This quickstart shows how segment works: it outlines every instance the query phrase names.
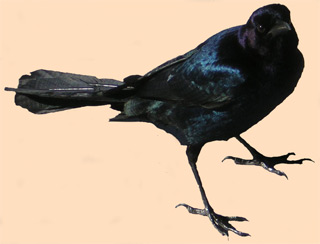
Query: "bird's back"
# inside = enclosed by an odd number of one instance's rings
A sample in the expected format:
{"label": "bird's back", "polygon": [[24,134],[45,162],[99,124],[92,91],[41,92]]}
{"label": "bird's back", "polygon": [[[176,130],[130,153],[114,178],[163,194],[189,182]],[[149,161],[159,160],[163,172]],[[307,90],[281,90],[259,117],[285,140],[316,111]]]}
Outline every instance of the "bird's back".
{"label": "bird's back", "polygon": [[183,144],[200,144],[215,140],[226,140],[245,131],[265,117],[292,92],[302,72],[303,66],[303,57],[297,48],[287,55],[283,60],[263,60],[249,53],[239,44],[238,37],[241,25],[221,32],[213,36],[193,50],[177,59],[167,62],[163,69],[155,68],[156,72],[151,71],[147,78],[137,87],[137,93],[125,104],[123,113],[113,120],[138,121],[143,121],[152,123],[158,127],[172,134]]}

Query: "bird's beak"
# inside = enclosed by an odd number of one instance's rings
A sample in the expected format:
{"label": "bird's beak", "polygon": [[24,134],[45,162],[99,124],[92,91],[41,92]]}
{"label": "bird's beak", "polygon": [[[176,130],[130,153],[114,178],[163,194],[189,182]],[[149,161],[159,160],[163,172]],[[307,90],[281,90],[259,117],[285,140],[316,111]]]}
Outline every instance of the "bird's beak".
{"label": "bird's beak", "polygon": [[279,35],[280,34],[286,33],[287,32],[292,30],[290,29],[292,29],[288,23],[284,21],[278,20],[273,28],[271,28],[271,30],[266,34],[272,38]]}

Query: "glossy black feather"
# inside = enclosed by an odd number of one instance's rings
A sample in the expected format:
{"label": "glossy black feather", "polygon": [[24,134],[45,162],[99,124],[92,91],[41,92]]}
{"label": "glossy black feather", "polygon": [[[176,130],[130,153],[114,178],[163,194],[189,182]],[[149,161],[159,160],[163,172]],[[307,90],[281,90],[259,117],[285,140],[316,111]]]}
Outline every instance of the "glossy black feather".
{"label": "glossy black feather", "polygon": [[248,236],[249,234],[236,230],[229,221],[246,221],[243,217],[227,217],[217,214],[210,205],[205,193],[196,165],[201,149],[205,143],[216,140],[226,140],[234,136],[246,147],[253,156],[252,161],[230,156],[225,158],[234,160],[236,164],[261,166],[271,172],[281,176],[287,175],[273,167],[279,163],[298,164],[311,159],[287,160],[292,153],[277,157],[266,157],[248,144],[240,135],[267,115],[288,96],[292,93],[302,73],[304,66],[304,59],[298,48],[298,38],[290,18],[290,11],[284,6],[277,3],[260,8],[254,12],[245,25],[238,26],[219,32],[192,50],[166,62],[143,76],[133,75],[126,78],[122,82],[111,79],[99,79],[95,77],[43,70],[32,72],[30,76],[21,76],[17,89],[5,88],[16,92],[15,103],[34,113],[49,113],[83,106],[111,104],[111,108],[119,110],[120,114],[110,121],[141,121],[151,123],[176,137],[180,143],[187,146],[186,154],[199,188],[205,209],[194,208],[186,204],[176,205],[185,207],[191,213],[209,217],[210,221],[222,235],[227,235],[231,231],[241,236]]}
{"label": "glossy black feather", "polygon": [[[301,75],[304,65],[303,56],[297,48],[298,38],[290,18],[290,12],[285,6],[278,4],[272,4],[256,10],[249,19],[246,24],[228,29],[214,35],[194,49],[163,64],[143,76],[129,76],[122,82],[118,81],[51,71],[35,71],[31,76],[23,76],[17,89],[16,104],[36,113],[46,113],[83,106],[108,104],[122,112],[112,121],[139,121],[150,122],[172,134],[183,144],[189,145],[202,144],[214,140],[226,140],[242,133],[267,115],[293,91]],[[280,28],[279,22],[288,24]]]}
{"label": "glossy black feather", "polygon": [[[124,112],[117,118],[122,120],[133,119],[152,123],[177,137],[181,143],[189,145],[202,144],[214,140],[225,140],[242,133],[267,115],[293,91],[301,75],[304,65],[303,56],[297,48],[298,40],[297,35],[291,22],[288,9],[282,5],[269,5],[254,12],[246,25],[234,27],[223,31],[213,36],[190,52],[166,63],[140,79],[141,84],[137,86],[137,98],[133,98],[124,105]],[[270,37],[268,32],[279,20],[290,23],[291,30],[274,37]],[[270,25],[264,34],[257,31],[256,20],[261,21],[260,16],[265,22],[269,21]]]}

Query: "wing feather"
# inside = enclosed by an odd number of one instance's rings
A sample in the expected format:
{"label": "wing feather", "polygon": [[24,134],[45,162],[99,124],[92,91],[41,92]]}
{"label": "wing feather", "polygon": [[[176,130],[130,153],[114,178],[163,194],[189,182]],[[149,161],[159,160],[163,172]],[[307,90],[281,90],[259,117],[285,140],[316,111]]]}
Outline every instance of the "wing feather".
{"label": "wing feather", "polygon": [[243,62],[240,60],[241,54],[239,49],[237,53],[228,53],[223,48],[223,52],[217,48],[220,42],[229,43],[234,46],[237,41],[237,34],[239,26],[222,32],[218,35],[214,35],[196,48],[161,65],[140,78],[142,84],[139,88],[137,95],[143,98],[148,98],[161,100],[178,101],[187,104],[209,108],[220,108],[235,102],[241,93],[241,86],[245,83],[246,79],[242,71],[238,69],[239,65],[232,66],[229,64]]}

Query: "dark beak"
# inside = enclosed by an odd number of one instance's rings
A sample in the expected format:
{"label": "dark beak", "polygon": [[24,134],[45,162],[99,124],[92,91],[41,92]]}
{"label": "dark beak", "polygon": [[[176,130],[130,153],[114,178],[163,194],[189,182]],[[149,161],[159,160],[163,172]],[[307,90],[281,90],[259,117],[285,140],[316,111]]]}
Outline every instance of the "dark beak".
{"label": "dark beak", "polygon": [[266,34],[272,38],[281,34],[285,33],[289,31],[291,31],[291,29],[292,29],[288,23],[284,21],[278,20],[275,25],[275,26],[271,28],[271,30]]}

